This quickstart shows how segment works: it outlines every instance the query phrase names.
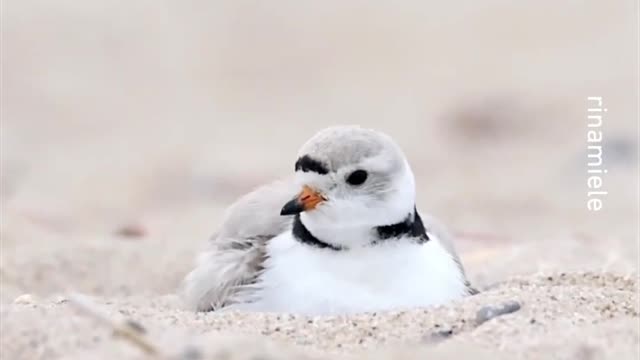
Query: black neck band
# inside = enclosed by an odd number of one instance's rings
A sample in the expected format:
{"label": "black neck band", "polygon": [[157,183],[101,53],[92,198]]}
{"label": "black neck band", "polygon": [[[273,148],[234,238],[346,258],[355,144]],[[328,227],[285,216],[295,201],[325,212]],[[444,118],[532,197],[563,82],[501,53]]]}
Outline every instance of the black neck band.
{"label": "black neck band", "polygon": [[293,223],[292,232],[295,239],[304,244],[319,248],[325,248],[336,251],[340,251],[345,249],[345,248],[327,243],[320,240],[311,233],[302,222],[299,215],[300,214],[296,215]]}
{"label": "black neck band", "polygon": [[[398,238],[403,236],[407,236],[416,239],[419,243],[423,243],[429,240],[426,230],[420,217],[417,211],[414,208],[414,212],[408,215],[404,221],[394,224],[375,227],[374,229],[378,239],[374,240],[372,245],[378,244],[383,241],[393,238]],[[325,242],[319,239],[312,234],[301,221],[300,215],[296,215],[294,219],[292,230],[295,239],[304,244],[319,248],[337,251],[346,250],[347,248]]]}
{"label": "black neck band", "polygon": [[417,209],[414,208],[414,212],[407,216],[404,221],[395,224],[376,227],[376,231],[379,238],[375,243],[392,238],[398,238],[402,236],[407,236],[418,239],[419,243],[423,243],[429,240],[426,230]]}

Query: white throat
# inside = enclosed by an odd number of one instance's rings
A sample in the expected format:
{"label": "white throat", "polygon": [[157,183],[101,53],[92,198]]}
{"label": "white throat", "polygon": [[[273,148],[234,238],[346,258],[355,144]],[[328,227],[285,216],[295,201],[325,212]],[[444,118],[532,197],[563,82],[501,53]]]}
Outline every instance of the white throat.
{"label": "white throat", "polygon": [[364,204],[353,205],[354,199],[339,201],[329,200],[336,203],[321,207],[308,213],[302,213],[300,217],[301,221],[310,232],[321,241],[334,245],[350,248],[355,248],[369,245],[376,237],[375,227],[395,224],[403,221],[414,212],[415,204],[415,182],[413,174],[407,163],[402,174],[395,179],[391,191],[385,196],[384,200],[372,200]]}

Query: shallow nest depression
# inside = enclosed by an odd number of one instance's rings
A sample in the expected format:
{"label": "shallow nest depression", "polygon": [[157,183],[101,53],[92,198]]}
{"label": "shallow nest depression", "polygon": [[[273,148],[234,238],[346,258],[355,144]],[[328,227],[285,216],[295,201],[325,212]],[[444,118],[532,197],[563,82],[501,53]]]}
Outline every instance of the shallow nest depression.
{"label": "shallow nest depression", "polygon": [[558,358],[575,359],[596,358],[637,359],[640,345],[638,290],[638,275],[626,276],[591,273],[553,273],[514,278],[466,299],[440,307],[397,312],[382,312],[347,316],[313,317],[278,314],[225,312],[195,313],[179,309],[179,300],[174,296],[150,298],[134,297],[117,300],[92,297],[90,302],[114,324],[129,324],[138,337],[149,343],[153,350],[147,352],[120,332],[81,311],[65,295],[42,299],[26,295],[2,307],[2,358],[133,359],[160,358],[179,359],[330,359],[401,358],[405,359],[466,357],[483,358]]}

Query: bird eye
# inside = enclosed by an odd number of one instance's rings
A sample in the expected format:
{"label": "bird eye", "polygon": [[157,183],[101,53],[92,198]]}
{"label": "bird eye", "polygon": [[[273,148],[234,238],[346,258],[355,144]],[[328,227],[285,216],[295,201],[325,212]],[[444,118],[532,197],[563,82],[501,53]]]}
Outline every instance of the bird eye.
{"label": "bird eye", "polygon": [[346,180],[349,184],[354,185],[359,185],[363,184],[366,180],[368,176],[368,173],[364,170],[355,170],[348,176]]}

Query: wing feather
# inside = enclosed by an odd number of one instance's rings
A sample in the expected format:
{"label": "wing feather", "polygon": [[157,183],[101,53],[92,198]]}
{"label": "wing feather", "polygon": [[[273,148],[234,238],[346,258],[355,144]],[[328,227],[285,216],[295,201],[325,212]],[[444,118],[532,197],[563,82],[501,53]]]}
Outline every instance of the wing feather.
{"label": "wing feather", "polygon": [[266,256],[265,249],[267,243],[270,239],[287,230],[291,225],[291,218],[280,216],[281,207],[295,195],[296,189],[292,180],[288,179],[265,185],[240,198],[228,209],[218,233],[213,236],[206,249],[197,259],[196,268],[187,275],[182,285],[182,295],[188,307],[193,310],[204,311],[216,310],[231,304],[250,300],[257,279],[263,269],[263,264]]}
{"label": "wing feather", "polygon": [[424,224],[428,232],[433,234],[437,237],[444,248],[451,256],[457,264],[460,269],[463,276],[468,293],[472,295],[479,293],[470,283],[466,275],[465,270],[460,259],[453,242],[453,235],[448,230],[446,226],[433,216],[425,215],[423,219]]}

